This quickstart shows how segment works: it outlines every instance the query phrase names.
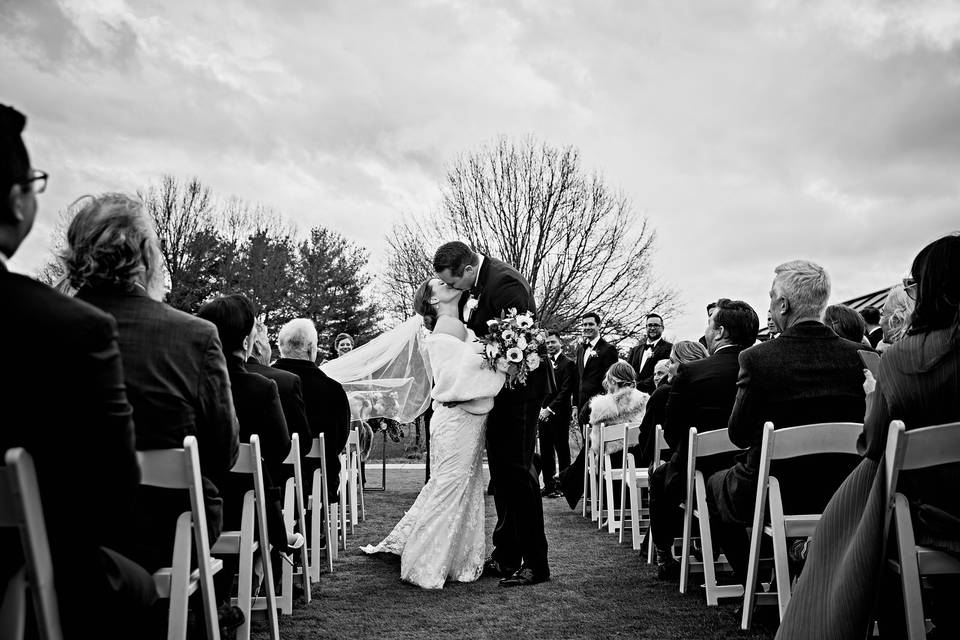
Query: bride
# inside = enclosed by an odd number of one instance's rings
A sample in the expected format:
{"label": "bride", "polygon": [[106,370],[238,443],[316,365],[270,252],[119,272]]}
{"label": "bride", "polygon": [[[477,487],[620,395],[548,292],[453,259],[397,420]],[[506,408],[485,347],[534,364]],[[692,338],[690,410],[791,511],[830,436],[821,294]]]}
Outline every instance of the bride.
{"label": "bride", "polygon": [[479,578],[483,568],[485,546],[482,462],[486,416],[493,406],[493,399],[504,384],[504,375],[484,367],[479,344],[459,318],[458,302],[462,292],[447,285],[438,279],[430,279],[422,284],[415,297],[414,309],[423,319],[424,326],[433,332],[425,339],[434,385],[432,391],[434,413],[431,422],[430,478],[407,513],[380,543],[360,548],[368,554],[384,552],[401,556],[401,579],[423,588],[441,589],[446,581],[471,582]]}

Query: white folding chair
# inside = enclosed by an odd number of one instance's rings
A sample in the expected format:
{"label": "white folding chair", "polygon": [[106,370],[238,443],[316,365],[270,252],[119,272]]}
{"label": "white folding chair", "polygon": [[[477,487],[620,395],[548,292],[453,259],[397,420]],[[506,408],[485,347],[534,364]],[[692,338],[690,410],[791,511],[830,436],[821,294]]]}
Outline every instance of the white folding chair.
{"label": "white folding chair", "polygon": [[[288,455],[282,463],[293,467],[293,475],[286,479],[284,490],[284,505],[283,510],[285,526],[288,533],[293,531],[296,525],[305,538],[307,534],[299,440],[299,434],[293,433],[291,437],[291,446]],[[281,590],[277,597],[281,613],[292,614],[294,578],[298,577],[303,589],[306,603],[311,603],[309,556],[309,546],[305,543],[294,555],[298,560],[295,567],[290,563],[282,562]]]}
{"label": "white folding chair", "polygon": [[[621,489],[621,504],[626,508],[624,500],[628,498],[633,550],[639,550],[642,546],[641,527],[646,524],[648,544],[648,564],[654,562],[654,547],[652,541],[652,530],[650,526],[649,509],[642,506],[643,491],[649,492],[649,468],[637,468],[633,454],[628,453],[623,460],[623,474],[626,480]],[[653,468],[658,468],[662,463],[662,452],[669,449],[664,437],[661,425],[656,425],[655,432],[655,444],[652,463]],[[623,535],[624,525],[620,531],[620,542],[623,543]],[[639,437],[639,426],[637,426],[637,434]],[[628,433],[627,438],[632,439]]]}
{"label": "white folding chair", "polygon": [[349,511],[351,534],[355,533],[353,528],[360,522],[365,520],[365,507],[362,489],[362,478],[360,464],[361,460],[359,430],[355,428],[350,430],[345,450],[346,494],[348,498],[347,507]]}
{"label": "white folding chair", "polygon": [[600,425],[600,439],[598,459],[599,463],[598,476],[603,483],[598,497],[599,501],[598,510],[601,516],[598,520],[598,528],[602,528],[604,520],[603,515],[606,506],[608,532],[613,533],[619,530],[622,524],[622,508],[618,510],[614,506],[614,482],[623,479],[624,473],[622,465],[615,469],[611,463],[610,454],[605,453],[606,445],[610,443],[616,443],[620,445],[624,456],[626,456],[630,435],[635,436],[639,431],[639,423],[623,423],[608,426]]}
{"label": "white folding chair", "polygon": [[[243,499],[240,530],[223,531],[210,550],[213,555],[237,555],[239,560],[237,596],[230,601],[242,610],[245,620],[237,630],[237,639],[249,640],[252,610],[266,610],[272,639],[279,640],[277,605],[270,556],[270,547],[266,519],[266,504],[259,439],[258,434],[251,434],[249,444],[240,443],[238,458],[230,473],[252,476],[254,488],[246,492]],[[252,583],[254,576],[254,555],[259,550],[260,560],[266,597],[255,597],[252,593]],[[255,526],[259,535],[258,541],[254,532]]]}
{"label": "white folding chair", "polygon": [[[178,516],[171,566],[159,569],[153,575],[159,596],[170,600],[167,640],[185,640],[187,632],[188,597],[199,589],[202,614],[208,639],[219,640],[219,624],[212,576],[223,568],[222,560],[211,558],[203,498],[197,442],[195,436],[186,436],[183,449],[168,449],[137,451],[141,472],[141,484],[163,488],[188,490],[191,508]],[[196,554],[198,568],[191,571],[191,557]]]}
{"label": "white folding chair", "polygon": [[950,554],[916,544],[908,500],[903,494],[896,492],[900,472],[960,462],[960,422],[933,426],[907,431],[902,421],[894,420],[888,433],[885,460],[886,485],[889,504],[885,518],[887,524],[893,518],[897,547],[895,559],[890,559],[890,564],[900,575],[908,637],[911,640],[920,640],[926,637],[926,621],[922,602],[921,577],[927,575],[960,574],[960,560]]}
{"label": "white folding chair", "polygon": [[5,452],[4,460],[5,466],[0,467],[0,528],[18,528],[25,563],[9,581],[0,608],[0,635],[11,640],[23,640],[25,633],[27,618],[27,591],[30,593],[38,632],[42,640],[60,640],[62,636],[52,562],[34,463],[30,455],[23,448],[13,448]]}
{"label": "white folding chair", "polygon": [[[702,471],[696,468],[696,459],[739,450],[730,440],[727,429],[720,429],[699,434],[695,428],[690,428],[688,436],[688,446],[686,498],[683,504],[684,520],[681,556],[680,593],[687,593],[691,573],[703,573],[705,593],[708,606],[717,606],[720,598],[739,597],[743,595],[743,585],[718,585],[716,577],[717,571],[727,567],[725,557],[721,554],[718,558],[714,553],[706,491],[706,480]],[[694,517],[697,519],[701,543],[702,563],[691,556]]]}
{"label": "white folding chair", "polygon": [[[333,572],[333,562],[337,555],[337,546],[334,535],[336,530],[328,498],[327,475],[325,452],[325,438],[323,433],[313,439],[310,450],[306,456],[310,458],[319,459],[321,466],[313,471],[311,496],[308,498],[307,509],[310,513],[310,582],[317,582],[320,578],[321,555],[325,555],[328,572]],[[325,544],[321,546],[321,539],[325,539]]]}
{"label": "white folding chair", "polygon": [[583,498],[582,515],[586,518],[589,504],[590,517],[593,522],[599,519],[598,500],[599,478],[598,472],[599,468],[597,457],[590,452],[589,440],[591,425],[588,423],[583,425],[583,443],[584,463]]}
{"label": "white folding chair", "polygon": [[[750,552],[741,623],[742,631],[750,628],[754,604],[778,604],[781,620],[791,596],[787,542],[788,538],[812,536],[822,514],[785,514],[778,479],[770,474],[771,461],[811,455],[832,453],[858,455],[857,440],[864,426],[859,423],[824,423],[805,425],[775,430],[772,422],[766,422],[763,429],[760,464],[757,480],[757,492],[751,532]],[[756,581],[759,570],[761,538],[765,535],[772,537],[776,588],[776,594],[756,593]],[[769,509],[770,525],[764,525],[764,515]]]}

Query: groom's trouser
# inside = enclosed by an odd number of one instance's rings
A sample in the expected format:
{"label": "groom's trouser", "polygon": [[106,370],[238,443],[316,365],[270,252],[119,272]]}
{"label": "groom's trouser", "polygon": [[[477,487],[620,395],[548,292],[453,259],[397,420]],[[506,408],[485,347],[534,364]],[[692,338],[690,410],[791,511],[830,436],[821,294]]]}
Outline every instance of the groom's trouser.
{"label": "groom's trouser", "polygon": [[526,566],[539,573],[548,573],[547,543],[544,531],[543,509],[538,475],[533,466],[533,457],[537,435],[537,425],[541,397],[524,397],[531,395],[525,388],[510,390],[504,389],[497,397],[487,422],[487,452],[497,514],[497,524],[493,533],[493,559],[508,567]]}

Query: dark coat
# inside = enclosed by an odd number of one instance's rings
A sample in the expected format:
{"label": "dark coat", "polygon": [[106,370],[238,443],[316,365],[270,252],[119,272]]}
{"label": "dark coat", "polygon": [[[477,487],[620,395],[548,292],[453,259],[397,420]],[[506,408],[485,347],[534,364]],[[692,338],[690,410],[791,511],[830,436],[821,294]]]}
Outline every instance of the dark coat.
{"label": "dark coat", "polygon": [[639,438],[638,443],[630,448],[630,452],[634,454],[635,462],[638,467],[649,467],[653,460],[654,453],[656,425],[664,426],[665,420],[667,403],[672,386],[670,382],[662,382],[653,392],[648,400],[645,412],[639,428]]}
{"label": "dark coat", "polygon": [[[306,414],[302,391],[302,384],[300,378],[296,374],[269,366],[263,365],[251,358],[244,364],[248,372],[255,373],[274,381],[277,387],[281,405],[289,435],[299,434],[301,457],[305,456],[312,445],[312,436]],[[288,476],[292,473],[287,470],[284,476]]]}
{"label": "dark coat", "polygon": [[[57,592],[70,595],[59,600],[65,638],[88,637],[88,616],[111,615],[116,602],[109,599],[109,580],[100,546],[125,551],[141,473],[135,454],[132,412],[124,387],[122,362],[117,342],[117,328],[114,319],[91,305],[62,295],[30,278],[8,272],[0,263],[0,335],[6,336],[0,379],[0,455],[11,447],[23,447],[33,458],[40,488]],[[0,528],[0,590],[23,560],[17,530]],[[101,626],[101,634],[113,634]],[[148,582],[150,575],[140,571]],[[125,603],[132,610],[132,600]]]}
{"label": "dark coat", "polygon": [[604,393],[603,380],[609,368],[619,360],[618,351],[601,337],[597,342],[593,355],[584,361],[584,356],[587,345],[583,343],[579,344],[576,351],[576,361],[579,384],[575,398],[575,404],[580,411],[581,425],[589,421],[589,400],[595,396]]}
{"label": "dark coat", "polygon": [[[288,358],[280,358],[274,364],[274,368],[296,374],[301,381],[306,414],[311,433],[311,440],[323,432],[325,439],[325,453],[327,470],[328,494],[331,501],[338,501],[339,474],[341,469],[339,455],[345,447],[350,428],[351,411],[347,396],[342,386],[319,369],[316,364],[310,361]],[[320,465],[312,459],[308,459],[308,467],[305,471],[304,485],[306,489],[312,487],[312,471]]]}
{"label": "dark coat", "polygon": [[[721,349],[710,357],[681,364],[674,379],[666,409],[664,436],[673,453],[667,464],[665,482],[668,491],[685,491],[690,428],[695,428],[701,433],[727,427],[737,391],[737,382],[739,370],[739,355],[743,348],[738,346],[731,346]],[[732,455],[718,455],[707,461],[700,467],[706,478],[717,469],[729,467],[732,461]]]}
{"label": "dark coat", "polygon": [[872,348],[876,349],[877,345],[883,340],[883,332],[882,328],[878,327],[869,332],[866,336]]}
{"label": "dark coat", "polygon": [[[182,447],[184,436],[193,435],[197,437],[207,519],[212,541],[218,537],[222,523],[221,502],[217,485],[223,481],[238,457],[238,424],[235,415],[226,363],[216,328],[213,324],[151,299],[138,287],[128,289],[112,288],[82,289],[76,296],[112,315],[117,321],[127,394],[134,411],[137,449],[144,450]],[[138,507],[139,546],[136,559],[152,570],[169,563],[176,518],[189,503],[184,495],[172,496],[170,490],[141,486]]]}
{"label": "dark coat", "polygon": [[552,413],[548,423],[552,425],[568,426],[570,422],[572,414],[573,397],[578,383],[576,363],[561,352],[553,365],[554,377],[556,381],[556,388],[543,399],[542,407],[551,409]]}
{"label": "dark coat", "polygon": [[[796,324],[783,332],[777,339],[756,345],[741,352],[736,399],[727,425],[732,443],[747,450],[737,456],[735,467],[719,473],[709,482],[724,521],[750,523],[753,512],[764,422],[771,421],[776,429],[823,422],[862,422],[865,408],[863,385],[863,365],[857,351],[864,346],[841,338],[820,322],[810,321]],[[770,472],[779,479],[787,513],[818,513],[857,461],[850,456],[834,454],[819,456],[816,472],[811,472],[810,461],[804,457],[777,462]]]}
{"label": "dark coat", "polygon": [[634,369],[637,375],[637,389],[648,393],[652,393],[655,387],[653,380],[654,369],[657,362],[661,360],[669,358],[673,344],[664,339],[660,339],[654,348],[641,369],[641,362],[646,343],[641,344],[631,349],[627,361]]}

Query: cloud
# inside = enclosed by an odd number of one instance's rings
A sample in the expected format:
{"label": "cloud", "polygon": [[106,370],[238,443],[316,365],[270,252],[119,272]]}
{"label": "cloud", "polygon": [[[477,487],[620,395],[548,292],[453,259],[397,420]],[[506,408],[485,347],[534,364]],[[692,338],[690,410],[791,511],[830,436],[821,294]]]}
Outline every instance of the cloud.
{"label": "cloud", "polygon": [[326,3],[162,2],[19,0],[0,20],[0,61],[6,71],[2,100],[22,108],[30,118],[26,135],[35,164],[52,172],[39,226],[12,264],[29,272],[43,263],[54,214],[80,194],[108,189],[137,190],[166,172],[199,176],[219,193],[272,205],[303,227],[326,224],[371,249],[375,263],[383,256],[386,232],[399,215],[435,209],[445,168],[461,154],[503,135],[533,135],[552,144],[578,146],[586,167],[603,172],[658,229],[657,273],[680,290],[688,313],[667,323],[677,338],[700,335],[704,302],[722,296],[743,298],[762,308],[775,264],[797,257],[816,259],[831,271],[836,299],[880,288],[900,278],[921,245],[959,226],[960,118],[960,8],[953,2],[820,1],[628,2],[618,0],[472,3],[435,1]]}

